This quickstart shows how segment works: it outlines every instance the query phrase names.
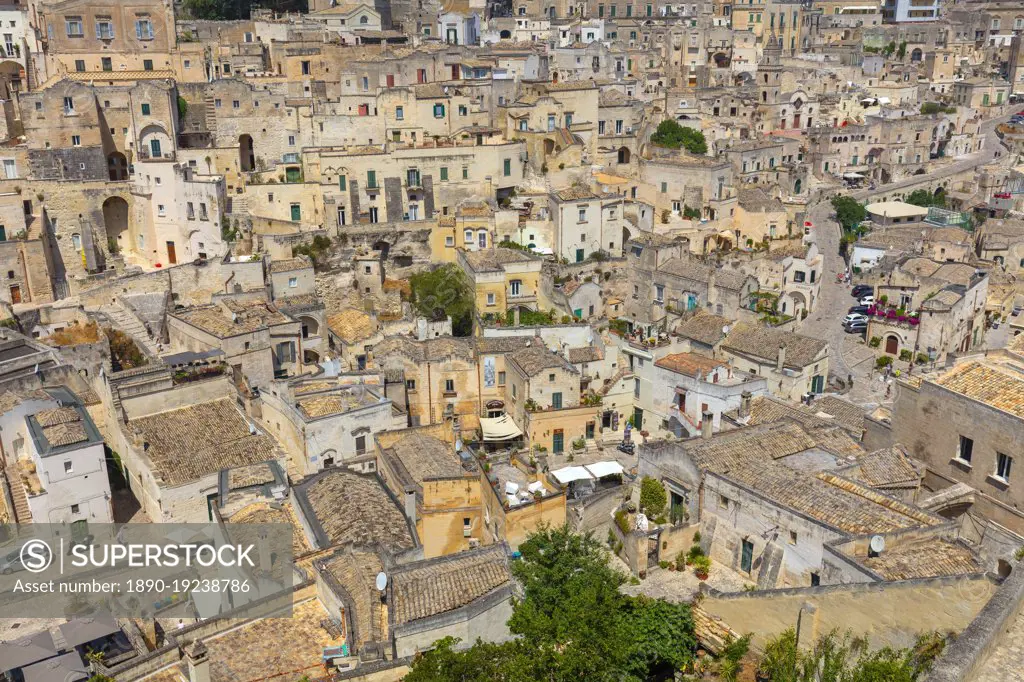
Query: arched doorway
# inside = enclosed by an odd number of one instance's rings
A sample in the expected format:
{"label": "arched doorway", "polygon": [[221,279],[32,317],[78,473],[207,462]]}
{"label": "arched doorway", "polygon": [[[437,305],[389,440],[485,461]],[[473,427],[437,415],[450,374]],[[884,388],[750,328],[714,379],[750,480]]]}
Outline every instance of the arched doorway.
{"label": "arched doorway", "polygon": [[554,152],[555,144],[552,139],[545,139],[543,143],[543,152],[545,156],[549,156]]}
{"label": "arched doorway", "polygon": [[890,355],[897,355],[899,346],[899,340],[897,336],[893,335],[886,336],[885,348],[885,352]]}
{"label": "arched doorway", "polygon": [[305,338],[315,337],[319,336],[319,323],[315,318],[308,316],[300,316],[299,320],[301,324],[301,329],[302,337]]}
{"label": "arched doorway", "polygon": [[802,179],[798,178],[797,178],[794,183],[794,194],[800,194],[800,193],[802,189]]}
{"label": "arched doorway", "polygon": [[916,47],[911,53],[911,62],[921,62],[923,57],[922,49]]}
{"label": "arched doorway", "polygon": [[130,246],[127,242],[127,236],[129,225],[129,209],[127,201],[120,197],[114,196],[105,200],[102,206],[103,216],[109,251],[113,253]]}
{"label": "arched doorway", "polygon": [[320,360],[320,356],[316,351],[312,350],[304,349],[303,352],[303,363],[307,365],[319,364]]}
{"label": "arched doorway", "polygon": [[255,158],[252,137],[248,134],[244,134],[239,137],[239,159],[240,167],[243,172],[249,172],[255,170]]}
{"label": "arched doorway", "polygon": [[618,149],[617,155],[619,164],[628,164],[630,161],[631,154],[629,149],[624,146]]}
{"label": "arched doorway", "polygon": [[500,34],[500,39],[511,39],[512,36],[511,31],[507,30],[501,30],[499,36]]}
{"label": "arched doorway", "polygon": [[1000,559],[997,564],[997,570],[999,577],[1004,578],[1009,577],[1012,571],[1012,566],[1006,560]]}
{"label": "arched doorway", "polygon": [[716,68],[726,68],[730,66],[730,60],[729,56],[722,52],[717,52],[719,53],[714,54],[713,58]]}
{"label": "arched doorway", "polygon": [[114,181],[123,181],[128,179],[128,174],[127,161],[125,155],[119,152],[113,152],[108,157],[108,166],[109,180]]}
{"label": "arched doorway", "polygon": [[14,61],[8,60],[0,62],[0,96],[4,99],[13,99],[12,94],[22,90],[23,76],[24,70],[20,64]]}

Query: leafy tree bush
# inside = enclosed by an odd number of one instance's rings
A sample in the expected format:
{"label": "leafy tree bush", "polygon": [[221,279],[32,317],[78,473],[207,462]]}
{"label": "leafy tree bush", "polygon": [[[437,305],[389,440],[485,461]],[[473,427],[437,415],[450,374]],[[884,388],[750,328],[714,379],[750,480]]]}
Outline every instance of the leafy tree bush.
{"label": "leafy tree bush", "polygon": [[893,364],[893,358],[888,355],[884,355],[876,358],[876,368],[882,369]]}
{"label": "leafy tree bush", "polygon": [[107,327],[103,330],[109,341],[111,356],[111,366],[113,371],[118,372],[124,370],[137,368],[148,364],[148,360],[129,335],[118,329]]}
{"label": "leafy tree bush", "polygon": [[449,263],[433,270],[415,274],[409,279],[412,290],[412,302],[418,314],[431,318],[439,311],[452,316],[453,336],[470,336],[472,332],[472,319],[475,306],[473,288],[463,270],[455,264]]}
{"label": "leafy tree bush", "polygon": [[870,652],[866,639],[853,637],[848,633],[841,636],[834,631],[818,639],[810,649],[802,648],[798,649],[794,629],[789,629],[766,643],[758,669],[758,678],[781,682],[804,682],[808,680],[819,682],[916,682],[924,678],[945,645],[945,637],[938,633],[927,633],[919,637],[914,647],[907,649],[883,648]]}
{"label": "leafy tree bush", "polygon": [[652,518],[660,516],[663,512],[667,503],[667,495],[664,486],[656,479],[649,477],[644,477],[641,482],[640,501],[640,508],[648,517]]}
{"label": "leafy tree bush", "polygon": [[642,597],[629,597],[618,592],[626,578],[607,564],[607,554],[591,535],[576,535],[564,526],[557,528],[541,528],[519,547],[522,559],[512,564],[513,573],[523,587],[523,597],[515,601],[509,627],[518,639],[502,644],[477,643],[462,652],[453,649],[457,641],[447,637],[414,661],[405,682],[526,682],[536,680],[612,680],[634,682],[669,679],[693,660],[696,647],[690,606]]}
{"label": "leafy tree bush", "polygon": [[684,205],[683,213],[683,217],[687,219],[696,220],[700,220],[701,216],[701,212],[700,209],[690,207]]}
{"label": "leafy tree bush", "polygon": [[865,208],[856,200],[848,196],[843,195],[834,197],[831,201],[831,203],[836,212],[837,219],[845,232],[853,232],[861,222],[865,220],[867,214]]}
{"label": "leafy tree bush", "polygon": [[704,134],[700,131],[682,126],[674,120],[668,119],[661,122],[655,132],[651,137],[651,142],[658,146],[673,149],[685,148],[691,154],[703,155],[707,153],[707,144]]}
{"label": "leafy tree bush", "polygon": [[332,244],[330,238],[322,235],[316,235],[311,242],[297,245],[292,247],[292,251],[293,257],[300,255],[305,255],[311,258],[315,268],[321,267],[325,264],[330,252]]}

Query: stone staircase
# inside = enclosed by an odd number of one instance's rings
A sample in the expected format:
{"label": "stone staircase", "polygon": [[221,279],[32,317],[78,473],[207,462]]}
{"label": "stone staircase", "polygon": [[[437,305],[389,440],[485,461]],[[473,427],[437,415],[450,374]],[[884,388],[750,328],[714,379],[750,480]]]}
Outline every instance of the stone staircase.
{"label": "stone staircase", "polygon": [[100,307],[100,311],[108,317],[116,328],[129,335],[141,347],[144,352],[152,357],[157,357],[160,351],[155,341],[151,338],[144,325],[136,315],[119,304]]}
{"label": "stone staircase", "polygon": [[32,523],[32,516],[25,490],[16,468],[7,468],[2,473],[6,477],[14,509],[14,521],[20,523]]}
{"label": "stone staircase", "polygon": [[216,109],[215,98],[211,96],[207,96],[204,101],[206,124],[206,129],[209,131],[216,131],[216,126],[217,113]]}

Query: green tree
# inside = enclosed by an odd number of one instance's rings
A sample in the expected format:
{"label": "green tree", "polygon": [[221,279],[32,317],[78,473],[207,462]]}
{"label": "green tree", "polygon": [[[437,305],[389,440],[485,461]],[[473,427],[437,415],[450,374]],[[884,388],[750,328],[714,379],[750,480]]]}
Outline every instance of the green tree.
{"label": "green tree", "polygon": [[667,495],[664,486],[656,479],[649,477],[645,477],[641,480],[640,503],[640,507],[649,517],[654,518],[661,516],[667,503]]}
{"label": "green tree", "polygon": [[465,273],[457,265],[449,263],[435,269],[415,274],[410,279],[413,303],[418,314],[429,318],[440,312],[451,316],[454,336],[470,336],[472,332],[474,307],[475,308],[473,287]]}
{"label": "green tree", "polygon": [[922,207],[939,206],[944,205],[944,192],[942,191],[934,195],[926,189],[919,189],[913,191],[905,200],[905,202],[911,204]]}
{"label": "green tree", "polygon": [[836,212],[837,219],[845,232],[852,232],[866,217],[866,211],[863,205],[851,197],[844,195],[833,197],[831,203]]}
{"label": "green tree", "polygon": [[617,682],[643,682],[647,680],[669,680],[693,659],[696,643],[690,606],[641,597],[630,597],[618,592],[626,578],[608,565],[606,550],[590,535],[576,535],[566,527],[542,527],[520,546],[521,560],[512,563],[512,572],[524,589],[522,598],[514,602],[509,627],[518,639],[499,645],[478,642],[464,651],[453,651],[456,640],[446,639],[414,662],[406,682],[481,682],[495,680],[514,682],[540,680],[563,682],[586,680]]}
{"label": "green tree", "polygon": [[682,126],[674,120],[668,119],[661,122],[655,132],[651,137],[651,142],[658,146],[673,149],[685,148],[691,154],[703,155],[707,153],[707,145],[705,137],[701,131]]}
{"label": "green tree", "polygon": [[898,47],[897,52],[897,56],[899,60],[903,60],[906,54],[907,48],[907,41],[901,41]]}
{"label": "green tree", "polygon": [[928,633],[919,637],[916,646],[910,649],[898,649],[887,647],[870,652],[866,639],[853,637],[850,633],[840,636],[836,630],[816,640],[810,649],[797,649],[794,629],[788,629],[765,644],[763,656],[758,667],[758,678],[781,682],[916,682],[923,678],[945,646],[945,638],[937,633]]}

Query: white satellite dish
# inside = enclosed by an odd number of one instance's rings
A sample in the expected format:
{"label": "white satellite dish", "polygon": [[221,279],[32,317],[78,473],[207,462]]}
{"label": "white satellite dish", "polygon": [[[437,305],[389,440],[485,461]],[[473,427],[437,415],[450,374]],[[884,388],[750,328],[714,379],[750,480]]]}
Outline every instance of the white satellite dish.
{"label": "white satellite dish", "polygon": [[879,535],[876,535],[871,538],[869,546],[871,551],[877,555],[883,551],[885,547],[885,541],[883,536]]}
{"label": "white satellite dish", "polygon": [[375,581],[375,585],[377,590],[382,592],[387,588],[388,578],[385,572],[379,572],[376,577]]}

